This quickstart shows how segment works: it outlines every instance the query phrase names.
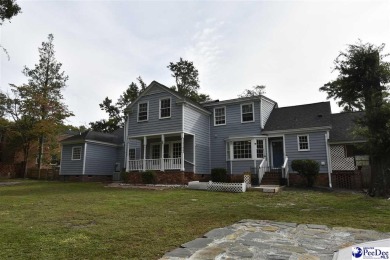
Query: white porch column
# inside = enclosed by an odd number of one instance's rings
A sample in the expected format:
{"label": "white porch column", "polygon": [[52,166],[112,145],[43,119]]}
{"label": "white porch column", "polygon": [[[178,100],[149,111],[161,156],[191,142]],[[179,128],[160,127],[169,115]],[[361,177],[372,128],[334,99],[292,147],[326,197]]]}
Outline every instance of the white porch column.
{"label": "white porch column", "polygon": [[126,172],[130,171],[129,170],[129,147],[130,149],[128,141],[126,141],[125,146],[125,158],[126,168]]}
{"label": "white porch column", "polygon": [[181,171],[184,171],[185,170],[184,165],[184,132],[182,132],[181,135]]}
{"label": "white porch column", "polygon": [[146,171],[146,156],[147,142],[147,138],[148,137],[144,136],[143,145],[144,146],[143,153],[143,171]]}
{"label": "white porch column", "polygon": [[165,170],[164,159],[164,151],[165,137],[163,133],[161,136],[161,142],[160,153],[161,153],[160,157],[162,158],[160,158],[161,164],[160,162],[161,167],[161,171],[164,171]]}
{"label": "white porch column", "polygon": [[234,150],[233,143],[232,141],[229,141],[228,146],[229,144],[229,151],[230,167],[230,174],[232,174],[233,170],[233,163],[234,153],[233,148]]}

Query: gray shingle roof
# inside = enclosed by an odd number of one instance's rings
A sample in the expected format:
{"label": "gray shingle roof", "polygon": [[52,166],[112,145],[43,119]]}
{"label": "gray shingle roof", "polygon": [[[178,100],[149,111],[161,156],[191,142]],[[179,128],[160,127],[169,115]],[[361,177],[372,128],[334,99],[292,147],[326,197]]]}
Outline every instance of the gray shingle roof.
{"label": "gray shingle roof", "polygon": [[123,142],[123,128],[115,131],[111,134],[107,133],[103,133],[90,130],[88,130],[82,133],[72,136],[61,141],[62,143],[77,142],[83,142],[87,140],[96,141],[114,144],[118,144],[122,142]]}
{"label": "gray shingle roof", "polygon": [[342,142],[365,141],[365,138],[358,136],[354,136],[352,132],[353,132],[355,125],[355,119],[360,118],[364,115],[364,112],[343,112],[345,113],[331,114],[331,120],[332,128],[330,131],[330,135],[329,142]]}
{"label": "gray shingle roof", "polygon": [[276,131],[294,129],[308,128],[315,127],[331,127],[330,113],[331,114],[330,102],[321,102],[317,103],[310,104],[279,108],[275,108],[272,112],[264,128],[264,131]]}

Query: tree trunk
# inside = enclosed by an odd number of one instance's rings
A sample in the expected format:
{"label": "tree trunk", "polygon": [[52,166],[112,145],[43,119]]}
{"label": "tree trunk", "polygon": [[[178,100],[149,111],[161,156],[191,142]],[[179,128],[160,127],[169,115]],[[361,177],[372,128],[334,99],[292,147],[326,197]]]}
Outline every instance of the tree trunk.
{"label": "tree trunk", "polygon": [[39,139],[39,146],[38,150],[39,148],[38,155],[38,179],[40,179],[41,171],[41,166],[43,151],[43,135],[41,135]]}

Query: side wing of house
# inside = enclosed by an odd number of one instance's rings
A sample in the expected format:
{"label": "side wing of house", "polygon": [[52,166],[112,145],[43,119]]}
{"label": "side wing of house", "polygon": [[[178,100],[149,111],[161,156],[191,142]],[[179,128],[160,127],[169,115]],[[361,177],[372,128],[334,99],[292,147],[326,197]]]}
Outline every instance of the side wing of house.
{"label": "side wing of house", "polygon": [[86,152],[85,159],[86,157],[84,175],[112,175],[115,170],[115,165],[117,162],[117,151],[118,147],[115,145],[110,145],[87,142],[86,145]]}
{"label": "side wing of house", "polygon": [[84,172],[85,145],[85,143],[73,143],[71,144],[63,144],[62,146],[60,168],[60,175],[82,175]]}

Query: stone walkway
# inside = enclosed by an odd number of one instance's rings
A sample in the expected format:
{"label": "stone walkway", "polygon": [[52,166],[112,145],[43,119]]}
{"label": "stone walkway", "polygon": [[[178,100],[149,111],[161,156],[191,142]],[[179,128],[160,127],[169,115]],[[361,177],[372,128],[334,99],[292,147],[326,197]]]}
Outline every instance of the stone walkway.
{"label": "stone walkway", "polygon": [[200,259],[204,260],[209,259],[265,259],[263,260],[274,259],[306,260],[315,259],[332,259],[335,251],[356,244],[376,240],[390,238],[390,233],[382,233],[374,231],[340,227],[331,228],[324,225],[320,225],[302,224],[255,220],[243,220],[228,227],[215,229],[205,234],[202,238],[198,238],[182,245],[178,248],[164,255],[161,259],[166,260],[191,259]]}

